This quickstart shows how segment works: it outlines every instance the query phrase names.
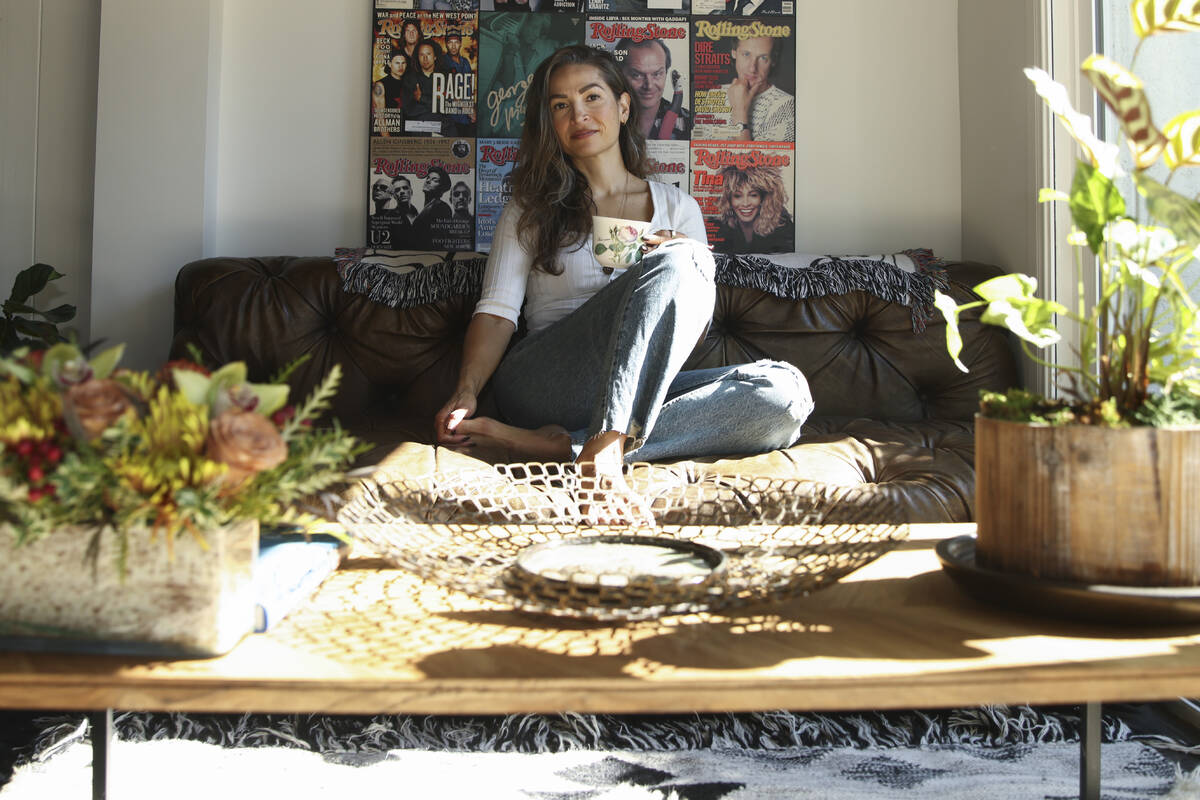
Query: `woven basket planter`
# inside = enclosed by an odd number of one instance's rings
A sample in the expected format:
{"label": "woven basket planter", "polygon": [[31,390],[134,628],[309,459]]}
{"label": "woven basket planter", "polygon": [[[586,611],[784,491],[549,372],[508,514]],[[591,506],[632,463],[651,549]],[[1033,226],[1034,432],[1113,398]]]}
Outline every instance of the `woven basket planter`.
{"label": "woven basket planter", "polygon": [[253,568],[258,548],[258,522],[248,520],[203,533],[207,549],[189,535],[176,538],[170,554],[162,536],[152,537],[147,529],[134,529],[127,534],[126,573],[123,577],[116,564],[118,538],[110,529],[97,536],[96,528],[69,527],[19,547],[14,546],[10,531],[0,529],[0,628],[5,636],[42,644],[48,648],[97,652],[138,652],[138,644],[155,646],[165,652],[198,656],[219,655],[233,648],[254,626]]}

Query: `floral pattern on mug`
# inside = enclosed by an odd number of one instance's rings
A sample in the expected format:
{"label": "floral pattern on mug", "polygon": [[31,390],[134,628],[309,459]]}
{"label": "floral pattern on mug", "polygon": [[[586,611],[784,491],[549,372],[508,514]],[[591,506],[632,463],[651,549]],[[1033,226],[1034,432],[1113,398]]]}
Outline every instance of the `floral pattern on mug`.
{"label": "floral pattern on mug", "polygon": [[642,247],[642,236],[640,231],[632,225],[616,225],[610,228],[608,238],[604,241],[596,242],[594,246],[594,253],[599,257],[608,252],[607,260],[612,262],[619,266],[626,267],[639,262],[643,254]]}

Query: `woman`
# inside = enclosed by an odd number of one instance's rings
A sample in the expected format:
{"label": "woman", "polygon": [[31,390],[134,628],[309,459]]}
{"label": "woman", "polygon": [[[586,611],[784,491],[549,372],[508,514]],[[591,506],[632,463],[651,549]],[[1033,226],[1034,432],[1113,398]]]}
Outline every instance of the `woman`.
{"label": "woman", "polygon": [[753,253],[789,252],[793,249],[794,237],[793,220],[786,210],[787,194],[778,169],[771,167],[749,167],[742,169],[730,166],[721,170],[722,193],[718,201],[720,220],[717,233],[721,251],[734,254]]}
{"label": "woman", "polygon": [[[672,186],[646,180],[646,150],[629,89],[613,57],[606,51],[574,45],[559,49],[537,67],[528,90],[528,108],[514,180],[513,200],[501,214],[485,274],[483,293],[467,332],[457,390],[434,418],[438,441],[451,446],[486,441],[503,445],[516,458],[579,462],[583,473],[604,476],[601,485],[619,489],[624,461],[774,449],[794,442],[812,406],[805,377],[792,366],[774,362],[683,372],[679,371],[709,323],[715,299],[714,270],[697,201]],[[593,214],[650,222],[641,262],[606,274],[590,251]],[[474,416],[479,393],[490,378],[502,420]],[[523,308],[530,333],[505,354]]]}

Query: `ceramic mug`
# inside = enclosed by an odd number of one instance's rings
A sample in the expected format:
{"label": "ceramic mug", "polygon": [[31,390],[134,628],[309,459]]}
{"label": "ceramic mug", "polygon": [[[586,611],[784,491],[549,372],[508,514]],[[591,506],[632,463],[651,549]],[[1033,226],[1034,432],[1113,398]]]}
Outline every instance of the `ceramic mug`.
{"label": "ceramic mug", "polygon": [[650,222],[602,216],[593,216],[593,252],[598,262],[607,272],[623,269],[639,262],[643,254],[642,248],[643,238],[650,230]]}

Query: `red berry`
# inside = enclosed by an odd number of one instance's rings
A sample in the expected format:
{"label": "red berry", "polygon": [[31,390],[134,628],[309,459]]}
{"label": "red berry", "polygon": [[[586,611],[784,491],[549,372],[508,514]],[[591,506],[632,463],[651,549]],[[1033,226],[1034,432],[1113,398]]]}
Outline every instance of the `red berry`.
{"label": "red berry", "polygon": [[56,494],[56,485],[52,483],[48,483],[41,488],[45,496],[50,497],[54,497]]}
{"label": "red berry", "polygon": [[34,444],[32,440],[28,439],[22,439],[14,448],[17,454],[23,458],[28,458],[32,453],[34,449]]}
{"label": "red berry", "polygon": [[39,466],[31,466],[28,471],[27,474],[28,479],[31,484],[37,484],[43,482],[45,475],[43,469]]}
{"label": "red berry", "polygon": [[52,464],[57,464],[61,459],[63,454],[61,448],[56,445],[53,445],[47,449],[45,456],[47,461]]}
{"label": "red berry", "polygon": [[28,498],[30,502],[36,502],[42,498],[44,494],[44,490],[37,488],[31,488],[28,493]]}
{"label": "red berry", "polygon": [[274,424],[281,427],[289,421],[295,414],[295,407],[291,405],[286,405],[272,414],[271,418]]}

